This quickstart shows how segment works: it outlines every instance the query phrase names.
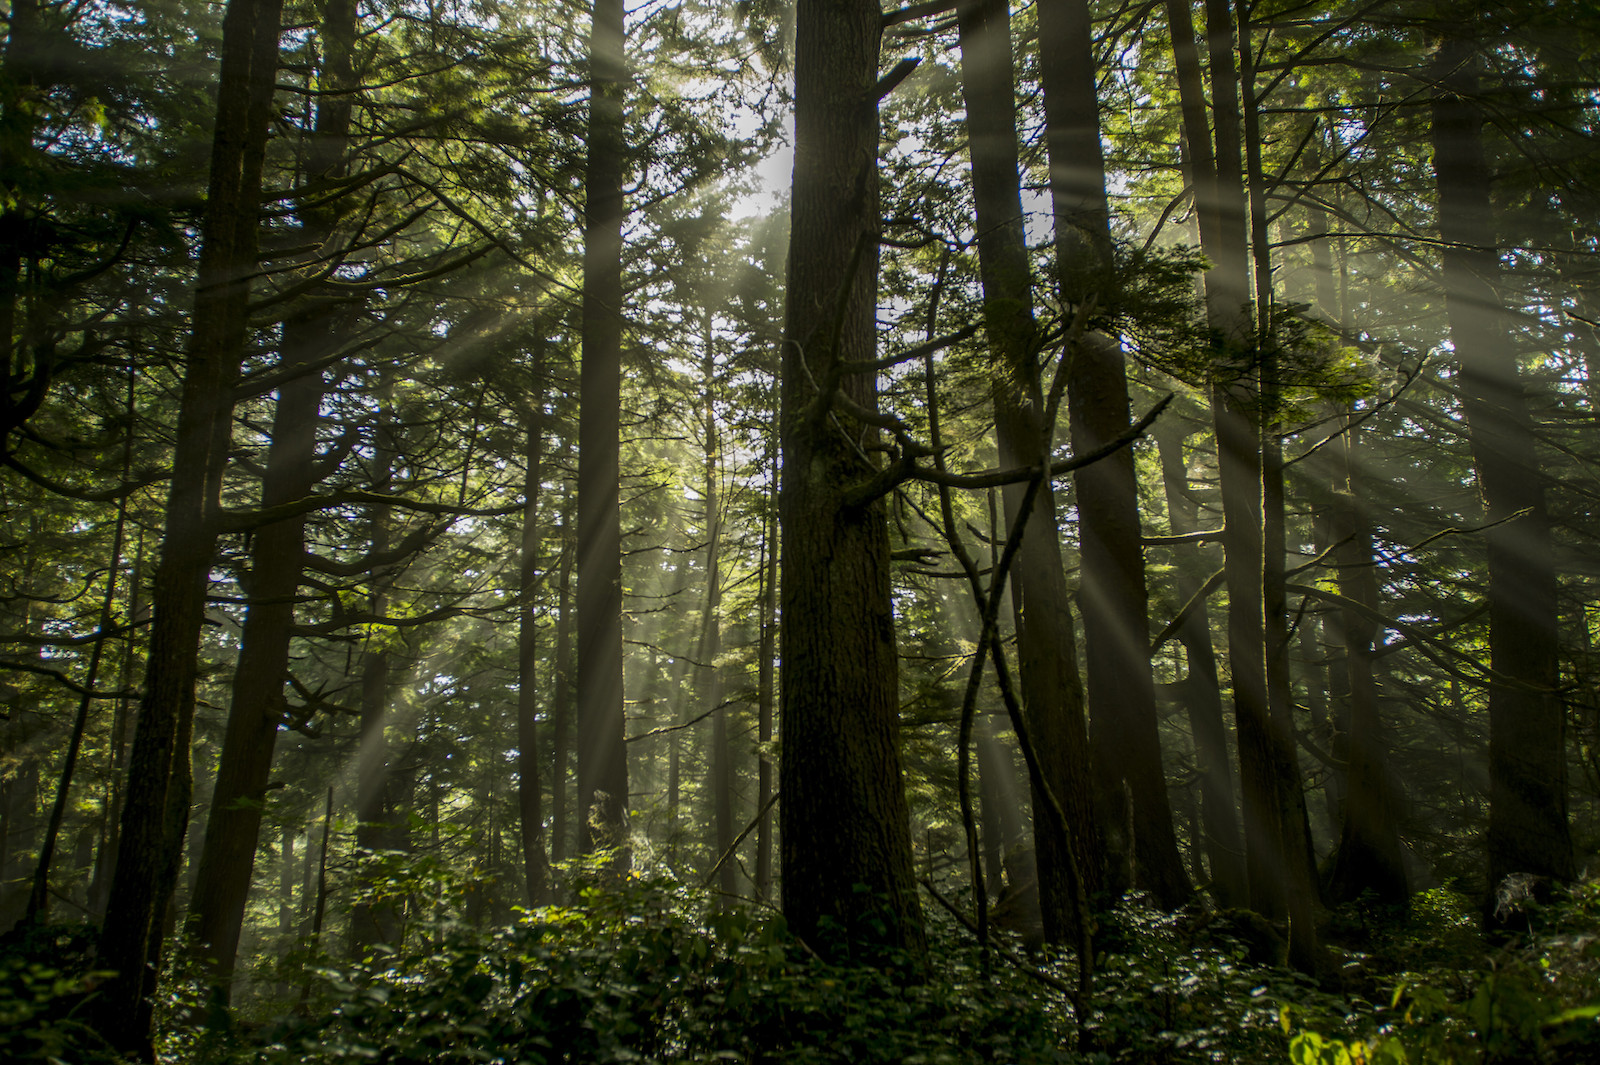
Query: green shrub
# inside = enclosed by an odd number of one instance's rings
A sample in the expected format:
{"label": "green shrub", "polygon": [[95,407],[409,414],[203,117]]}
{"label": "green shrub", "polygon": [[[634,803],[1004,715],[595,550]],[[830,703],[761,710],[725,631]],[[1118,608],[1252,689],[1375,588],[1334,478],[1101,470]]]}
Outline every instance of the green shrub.
{"label": "green shrub", "polygon": [[283,1064],[370,1062],[452,1065],[471,1062],[582,1063],[747,1061],[889,1063],[1063,1062],[1075,1059],[1063,1049],[1067,1034],[1062,1013],[1014,976],[984,978],[970,949],[953,942],[938,945],[938,970],[918,978],[911,967],[832,966],[814,958],[790,936],[779,916],[717,909],[668,881],[635,881],[619,887],[585,889],[580,906],[537,909],[516,925],[486,933],[446,920],[425,931],[417,947],[345,969],[320,971],[319,1007],[311,1016],[282,1022],[234,1049],[238,1059]]}
{"label": "green shrub", "polygon": [[104,1040],[79,1018],[96,984],[111,974],[90,970],[87,956],[92,940],[87,928],[66,926],[31,927],[0,950],[0,1062],[92,1063],[118,1061]]}
{"label": "green shrub", "polygon": [[1484,942],[1469,927],[1473,920],[1467,899],[1445,893],[1422,893],[1413,907],[1413,923],[1403,938],[1414,945],[1416,960],[1434,964],[1402,972],[1387,1005],[1362,1017],[1365,1038],[1327,1036],[1313,1023],[1290,1040],[1290,1060],[1299,1065],[1343,1065],[1360,1062],[1424,1065],[1489,1065],[1493,1063],[1590,1063],[1600,1059],[1600,883],[1588,881],[1558,892],[1558,902],[1549,906],[1529,905],[1526,933],[1489,954],[1470,955],[1467,944]]}

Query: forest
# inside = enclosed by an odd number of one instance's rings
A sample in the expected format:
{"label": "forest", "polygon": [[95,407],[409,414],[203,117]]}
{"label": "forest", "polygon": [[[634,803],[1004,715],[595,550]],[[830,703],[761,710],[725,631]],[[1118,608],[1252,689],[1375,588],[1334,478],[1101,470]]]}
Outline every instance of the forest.
{"label": "forest", "polygon": [[1049,1062],[1574,1063],[1600,1060],[1600,271],[1600,14],[1589,0],[892,0],[8,0],[0,77],[0,1060],[58,1063]]}

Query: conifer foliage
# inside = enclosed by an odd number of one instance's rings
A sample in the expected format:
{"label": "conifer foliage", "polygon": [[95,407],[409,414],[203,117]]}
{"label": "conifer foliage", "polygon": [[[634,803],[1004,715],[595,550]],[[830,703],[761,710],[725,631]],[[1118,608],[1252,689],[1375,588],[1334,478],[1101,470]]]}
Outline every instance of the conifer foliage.
{"label": "conifer foliage", "polygon": [[1522,0],[1498,10],[1447,2],[937,0],[886,9],[876,0],[431,0],[13,0],[0,47],[0,987],[0,1056],[8,1060],[533,1061],[1590,1060],[1596,1052],[1595,891],[1582,872],[1600,850],[1600,675],[1594,425],[1600,400],[1600,25],[1581,0]]}

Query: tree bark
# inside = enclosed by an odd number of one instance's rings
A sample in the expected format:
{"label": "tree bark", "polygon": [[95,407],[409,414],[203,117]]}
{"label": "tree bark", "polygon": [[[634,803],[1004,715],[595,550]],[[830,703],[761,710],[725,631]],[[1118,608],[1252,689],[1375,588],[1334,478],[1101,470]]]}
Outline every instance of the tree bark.
{"label": "tree bark", "polygon": [[1526,392],[1496,282],[1499,270],[1491,192],[1492,177],[1484,146],[1484,113],[1479,94],[1481,59],[1467,26],[1449,27],[1436,54],[1434,77],[1439,89],[1432,106],[1434,157],[1445,303],[1478,480],[1491,528],[1487,532],[1490,665],[1496,675],[1489,685],[1490,811],[1487,841],[1490,893],[1511,873],[1528,873],[1564,880],[1574,877],[1575,863],[1568,820],[1565,712],[1559,695],[1557,578],[1549,519]]}
{"label": "tree bark", "polygon": [[544,342],[541,323],[537,323],[533,363],[534,399],[526,430],[526,469],[519,574],[519,656],[517,717],[518,815],[526,896],[529,906],[540,906],[549,901],[550,874],[546,853],[538,728],[537,619],[535,596],[538,586],[538,560],[543,531],[538,519],[538,506],[542,488],[542,461]]}
{"label": "tree bark", "polygon": [[625,64],[623,0],[595,0],[590,42],[591,90],[585,182],[586,198],[579,427],[577,603],[578,803],[582,852],[616,847],[618,868],[628,865],[628,778],[624,736],[620,514],[620,392],[623,294],[622,259]]}
{"label": "tree bark", "polygon": [[1343,608],[1340,615],[1350,696],[1347,785],[1344,815],[1330,885],[1334,900],[1351,901],[1370,891],[1379,903],[1404,905],[1409,894],[1396,820],[1396,795],[1387,767],[1387,742],[1382,726],[1373,671],[1379,586],[1371,525],[1358,496],[1342,493],[1334,503],[1331,523],[1341,596],[1365,609]]}
{"label": "tree bark", "polygon": [[198,647],[216,533],[217,498],[231,430],[232,388],[239,371],[248,324],[249,278],[256,266],[261,178],[277,65],[280,0],[231,0],[224,17],[223,55],[194,316],[182,390],[163,545],[156,582],[144,695],[133,745],[115,873],[99,945],[98,964],[119,974],[103,985],[93,1007],[97,1026],[114,1048],[145,1060],[152,1058],[150,1000],[155,974],[149,960],[159,957],[160,924],[175,887],[192,785],[189,756]]}
{"label": "tree bark", "polygon": [[[1043,424],[1043,400],[1038,362],[1040,341],[1032,309],[1030,276],[1021,208],[1008,6],[999,0],[963,0],[958,7],[986,332],[997,367],[993,397],[1000,466],[1037,465],[1048,452],[1054,427]],[[1053,489],[1047,480],[1036,491],[1010,582],[1023,702],[1045,768],[1045,785],[1062,802],[1074,839],[1056,839],[1047,817],[1035,816],[1036,851],[1046,940],[1057,943],[1071,940],[1076,910],[1068,875],[1069,848],[1081,856],[1084,886],[1091,897],[1101,884],[1101,838],[1090,789],[1090,759],[1070,604],[1061,555]],[[1027,486],[1012,485],[1003,494],[1008,526],[1016,520]],[[1035,811],[1046,801],[1035,787]]]}
{"label": "tree bark", "polygon": [[560,559],[558,565],[556,639],[553,665],[554,681],[550,709],[552,761],[551,792],[551,860],[559,864],[570,857],[572,837],[567,793],[572,709],[572,649],[573,607],[570,586],[575,547],[572,541],[573,516],[570,494],[563,499],[560,533]]}
{"label": "tree bark", "polygon": [[[1200,814],[1211,881],[1210,890],[1224,907],[1243,906],[1248,900],[1243,862],[1244,848],[1237,821],[1233,772],[1231,767],[1209,611],[1203,599],[1191,611],[1176,636],[1184,648],[1187,668],[1182,690],[1189,717],[1200,777]],[[1187,467],[1183,454],[1185,431],[1171,420],[1155,432],[1162,469],[1171,532],[1177,536],[1199,530],[1198,509],[1190,495]],[[1201,591],[1201,580],[1181,566],[1173,583],[1178,603],[1189,603]]]}
{"label": "tree bark", "polygon": [[[1162,759],[1149,651],[1148,604],[1133,448],[1125,448],[1074,473],[1081,548],[1079,600],[1084,630],[1090,753],[1103,836],[1108,842],[1108,886],[1118,887],[1112,874],[1123,866],[1113,844],[1131,823],[1134,839],[1121,841],[1140,883],[1159,905],[1174,909],[1191,894],[1177,846]],[[1114,268],[1088,0],[1044,0],[1039,7],[1040,56],[1057,246],[1058,283],[1064,305],[1078,305],[1105,292]],[[1124,354],[1112,337],[1087,332],[1068,362],[1067,405],[1074,453],[1089,453],[1126,433],[1131,420]]]}
{"label": "tree bark", "polygon": [[757,898],[764,901],[771,895],[773,862],[772,817],[769,808],[773,793],[774,779],[771,751],[776,672],[775,667],[777,628],[776,614],[778,575],[777,508],[777,468],[774,460],[770,466],[773,478],[773,496],[764,512],[759,603],[760,621],[757,703],[758,724],[758,799],[759,823],[757,829],[755,889]]}
{"label": "tree bark", "polygon": [[782,363],[781,642],[784,661],[781,696],[780,826],[784,913],[793,932],[825,957],[876,957],[884,950],[924,956],[925,941],[914,875],[898,743],[897,662],[889,577],[889,543],[882,502],[848,506],[844,489],[871,478],[881,466],[879,435],[834,398],[841,393],[856,410],[877,410],[876,375],[840,365],[874,357],[879,226],[877,84],[881,15],[877,0],[798,0],[795,19],[795,162]]}
{"label": "tree bark", "polygon": [[1291,958],[1301,969],[1315,969],[1316,942],[1304,871],[1309,869],[1309,854],[1297,853],[1294,841],[1308,842],[1288,807],[1291,793],[1283,775],[1293,772],[1292,747],[1286,760],[1273,718],[1268,671],[1267,563],[1266,558],[1260,355],[1249,277],[1250,267],[1240,121],[1241,105],[1233,4],[1228,0],[1206,0],[1206,10],[1215,140],[1211,141],[1190,12],[1180,0],[1167,0],[1178,74],[1185,152],[1191,168],[1202,249],[1213,265],[1205,277],[1206,313],[1215,351],[1211,395],[1225,527],[1225,578],[1229,592],[1228,637],[1244,817],[1247,883],[1252,907],[1267,917],[1291,921]]}
{"label": "tree bark", "polygon": [[[191,917],[194,933],[209,957],[216,986],[225,998],[233,975],[277,735],[288,713],[285,691],[295,607],[304,566],[306,516],[302,514],[264,526],[254,535],[246,590],[249,597],[212,805],[207,820]],[[340,306],[323,298],[294,311],[284,323],[281,366],[300,372],[279,388],[262,491],[262,506],[269,509],[310,495],[315,484],[316,433],[325,384],[318,366],[340,343]],[[319,79],[322,90],[310,146],[307,185],[316,187],[344,173],[351,109],[348,92],[355,82],[352,64],[356,19],[354,0],[327,0],[321,30],[323,64]],[[301,211],[305,242],[330,255],[341,209],[337,201],[324,201],[321,191],[312,191],[316,204]]]}

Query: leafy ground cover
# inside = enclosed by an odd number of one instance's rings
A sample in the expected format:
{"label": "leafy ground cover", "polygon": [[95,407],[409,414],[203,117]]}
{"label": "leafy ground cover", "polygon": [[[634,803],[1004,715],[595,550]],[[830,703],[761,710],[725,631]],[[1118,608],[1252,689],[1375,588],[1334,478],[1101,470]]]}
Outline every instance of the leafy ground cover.
{"label": "leafy ground cover", "polygon": [[[1250,958],[1261,949],[1216,915],[1166,915],[1129,903],[1105,918],[1093,1002],[1080,1023],[1061,989],[1075,978],[1072,958],[1032,957],[1037,976],[980,953],[955,923],[933,923],[930,967],[920,973],[908,958],[879,967],[826,964],[793,939],[777,914],[716,907],[714,899],[664,879],[585,889],[573,905],[533,910],[507,926],[480,930],[455,919],[449,885],[435,885],[440,906],[429,923],[413,928],[404,951],[382,951],[357,964],[286,958],[269,993],[228,1014],[208,1005],[203,982],[192,973],[170,980],[161,1005],[161,1057],[175,1065],[284,1065],[704,1062],[1088,1063],[1454,1063],[1600,1062],[1600,882],[1587,881],[1545,903],[1523,902],[1514,932],[1486,940],[1469,900],[1445,888],[1421,893],[1405,916],[1351,909],[1335,916],[1330,934],[1347,942],[1318,981]],[[80,1018],[98,980],[83,931],[52,927],[10,944],[0,958],[0,1061],[114,1062],[115,1058]]]}

